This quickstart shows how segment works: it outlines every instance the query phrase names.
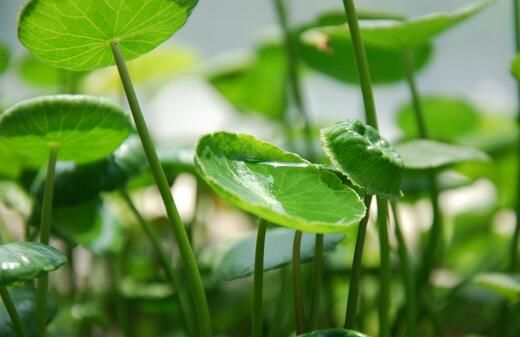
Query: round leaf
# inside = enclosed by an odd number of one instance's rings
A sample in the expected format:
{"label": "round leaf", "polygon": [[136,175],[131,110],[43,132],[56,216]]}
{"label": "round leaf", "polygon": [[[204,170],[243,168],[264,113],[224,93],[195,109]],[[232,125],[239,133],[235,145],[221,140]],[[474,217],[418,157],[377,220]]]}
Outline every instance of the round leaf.
{"label": "round leaf", "polygon": [[297,336],[300,337],[368,337],[367,335],[354,331],[350,330],[340,329],[330,329],[326,330],[321,330],[307,333]]}
{"label": "round leaf", "polygon": [[479,150],[467,147],[449,144],[428,140],[415,140],[409,142],[397,145],[396,149],[400,156],[403,160],[405,168],[416,170],[432,169],[439,168],[467,161],[485,161],[490,159],[487,155]]}
{"label": "round leaf", "polygon": [[81,163],[93,161],[105,157],[117,148],[128,135],[131,129],[130,123],[122,110],[104,100],[95,97],[75,95],[59,95],[57,96],[46,96],[28,100],[15,105],[0,116],[0,141],[24,158],[31,165],[39,166],[47,160],[51,148],[58,149],[60,160],[69,160]]}
{"label": "round leaf", "polygon": [[43,61],[56,67],[74,70],[89,70],[114,64],[110,43],[118,41],[125,59],[130,60],[147,53],[169,38],[185,24],[197,0],[133,0],[129,1],[117,0],[32,0],[25,5],[19,16],[18,36],[23,45],[28,48],[30,52]]}
{"label": "round leaf", "polygon": [[65,83],[76,83],[87,73],[83,72],[73,72],[62,69],[59,69],[49,65],[37,59],[31,55],[28,55],[22,59],[18,65],[17,70],[22,80],[31,85],[38,87],[65,87]]}
{"label": "round leaf", "polygon": [[34,242],[21,242],[19,243],[13,243],[0,246],[0,286],[6,286],[14,283],[31,280],[42,274],[47,273],[56,269],[66,263],[67,259],[61,252],[49,246]]}
{"label": "round leaf", "polygon": [[334,174],[313,165],[296,155],[247,135],[241,135],[224,132],[220,132],[202,137],[197,146],[195,162],[201,176],[220,196],[241,208],[273,223],[303,231],[324,233],[345,231],[352,225],[358,223],[365,213],[365,208],[359,196],[351,189],[344,185]]}
{"label": "round leaf", "polygon": [[400,189],[403,161],[387,141],[380,136],[377,130],[356,120],[347,120],[322,130],[321,136],[322,140],[322,146],[329,158],[336,168],[348,176],[352,182],[366,190],[370,194],[374,194],[384,198],[396,198],[401,196]]}

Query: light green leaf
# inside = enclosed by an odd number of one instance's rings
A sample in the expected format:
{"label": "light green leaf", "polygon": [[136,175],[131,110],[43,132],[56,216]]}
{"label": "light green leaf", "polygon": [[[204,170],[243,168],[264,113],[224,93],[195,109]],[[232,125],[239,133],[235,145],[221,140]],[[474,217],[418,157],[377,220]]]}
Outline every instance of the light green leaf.
{"label": "light green leaf", "polygon": [[353,225],[358,223],[364,215],[365,209],[360,197],[351,189],[344,185],[334,174],[309,163],[297,155],[256,139],[251,136],[220,132],[202,137],[197,146],[195,160],[197,168],[201,176],[220,196],[241,208],[275,224],[303,231],[325,233],[345,231]]}
{"label": "light green leaf", "polygon": [[397,198],[401,196],[400,188],[403,163],[401,158],[388,142],[380,136],[377,130],[356,120],[347,120],[323,129],[321,134],[322,142],[322,147],[335,167],[349,177],[352,182],[366,190],[370,194],[374,194],[384,198]]}
{"label": "light green leaf", "polygon": [[9,64],[9,51],[6,45],[2,43],[0,43],[0,74],[4,73],[7,69]]}
{"label": "light green leaf", "polygon": [[[480,125],[480,112],[474,107],[462,99],[450,97],[438,96],[421,97],[421,103],[423,110],[424,121],[428,132],[428,137],[431,139],[448,142],[452,142],[473,131]],[[403,132],[406,139],[415,139],[419,138],[419,132],[417,126],[417,122],[412,104],[408,103],[399,109],[397,116],[397,121],[400,128]],[[449,120],[449,123],[445,122]]]}
{"label": "light green leaf", "polygon": [[[23,324],[29,337],[33,337],[36,336],[36,322],[35,318],[37,314],[36,303],[36,290],[31,288],[23,288],[13,287],[8,290]],[[5,337],[20,337],[13,327],[10,317],[7,312],[4,305],[0,303],[0,336]],[[57,306],[55,300],[49,296],[46,302],[46,312],[47,324],[49,324],[55,316],[57,312]]]}
{"label": "light green leaf", "polygon": [[479,275],[475,278],[473,282],[478,286],[487,290],[494,292],[494,293],[511,301],[516,301],[520,299],[520,278],[517,276],[513,276],[505,274],[495,273],[485,273]]}
{"label": "light green leaf", "polygon": [[18,177],[21,172],[22,168],[21,164],[20,159],[9,147],[4,144],[0,142],[0,178],[7,178],[14,179]]}
{"label": "light green leaf", "polygon": [[185,24],[197,0],[107,0],[103,1],[93,0],[32,0],[25,5],[19,16],[18,36],[23,45],[34,55],[41,60],[56,67],[72,70],[89,70],[114,64],[110,43],[118,41],[125,59],[130,60],[147,53],[168,39]]}
{"label": "light green leaf", "polygon": [[[517,54],[512,63],[511,67],[511,71],[514,77],[518,80],[520,80],[520,54]],[[0,68],[1,70],[1,66]]]}
{"label": "light green leaf", "polygon": [[93,161],[105,157],[117,148],[128,135],[131,129],[130,122],[121,109],[99,98],[89,96],[73,95],[59,95],[55,96],[45,96],[24,101],[10,108],[0,116],[0,142],[2,142],[26,160],[29,165],[39,166],[46,162],[51,148],[59,149],[59,160],[69,160],[81,163]]}
{"label": "light green leaf", "polygon": [[[212,263],[211,281],[218,282],[225,280],[228,281],[245,277],[252,275],[254,270],[254,264],[256,237],[256,233],[251,233],[240,238],[226,241],[218,245],[207,250],[204,254],[208,256]],[[276,269],[288,264],[292,262],[292,244],[295,231],[283,228],[278,228],[267,231],[265,243],[264,271]],[[301,251],[301,261],[308,261],[312,259],[314,255],[315,241],[315,235],[305,233],[302,238]],[[324,251],[333,250],[345,237],[341,234],[330,234],[324,236]]]}
{"label": "light green leaf", "polygon": [[469,161],[485,161],[491,159],[484,153],[479,150],[467,147],[439,142],[430,140],[415,140],[396,145],[396,149],[404,163],[404,167],[408,169],[418,170],[433,169],[440,168],[459,163]]}
{"label": "light green leaf", "polygon": [[367,335],[354,331],[350,330],[340,329],[330,329],[326,330],[321,330],[307,333],[297,336],[300,337],[368,337]]}
{"label": "light green leaf", "polygon": [[67,259],[61,252],[49,246],[34,242],[20,242],[0,245],[0,286],[6,286],[20,282],[32,280],[42,274],[55,270],[66,263]]}
{"label": "light green leaf", "polygon": [[218,69],[209,75],[209,81],[217,90],[222,95],[240,112],[247,113],[255,113],[271,119],[281,119],[287,107],[286,82],[286,75],[287,71],[286,58],[284,51],[281,45],[273,43],[269,43],[260,46],[253,57],[243,62],[237,66],[235,61],[232,67],[228,67],[223,69]]}
{"label": "light green leaf", "polygon": [[22,58],[17,67],[18,74],[22,80],[28,84],[38,87],[60,87],[65,88],[66,85],[72,82],[77,83],[80,79],[86,75],[86,72],[73,72],[62,69],[59,69],[49,65],[37,59],[31,55],[27,55],[26,57]]}

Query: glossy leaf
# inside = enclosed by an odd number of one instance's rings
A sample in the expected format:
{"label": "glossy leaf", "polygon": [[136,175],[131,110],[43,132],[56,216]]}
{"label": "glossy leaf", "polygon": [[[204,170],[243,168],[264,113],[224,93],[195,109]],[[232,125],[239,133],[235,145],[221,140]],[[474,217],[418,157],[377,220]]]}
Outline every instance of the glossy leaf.
{"label": "glossy leaf", "polygon": [[7,70],[9,62],[9,51],[7,47],[7,46],[2,43],[0,43],[0,74],[4,73]]}
{"label": "glossy leaf", "polygon": [[25,56],[27,57],[22,58],[17,67],[18,74],[22,80],[28,84],[38,87],[60,87],[65,88],[66,84],[72,82],[77,82],[86,75],[86,72],[73,72],[62,69],[59,69],[49,65],[30,55]]}
{"label": "glossy leaf", "polygon": [[355,331],[343,329],[329,329],[327,330],[321,330],[307,333],[297,336],[300,337],[369,337],[366,335]]}
{"label": "glossy leaf", "polygon": [[119,43],[125,59],[130,60],[147,53],[168,39],[185,24],[197,0],[155,0],[151,1],[137,0],[128,1],[116,0],[99,1],[95,0],[32,0],[27,3],[19,15],[18,35],[21,42],[30,52],[43,61],[56,67],[74,70],[89,70],[114,64],[110,43],[114,41]]}
{"label": "glossy leaf", "polygon": [[415,140],[396,145],[396,149],[400,156],[403,160],[405,168],[409,169],[418,170],[433,169],[440,168],[459,163],[469,161],[485,161],[490,159],[487,155],[479,150],[467,147],[428,140]]}
{"label": "glossy leaf", "polygon": [[20,242],[0,245],[0,286],[6,286],[20,282],[31,280],[41,275],[54,270],[66,263],[67,259],[61,252],[49,246],[34,242]]}
{"label": "glossy leaf", "polygon": [[505,274],[495,273],[487,273],[485,274],[480,274],[474,279],[474,283],[478,286],[493,292],[498,295],[506,298],[512,301],[520,300],[520,278],[517,276],[513,276]]}
{"label": "glossy leaf", "polygon": [[[31,288],[23,288],[13,287],[8,290],[23,324],[28,334],[28,337],[32,337],[36,336],[36,322],[35,318],[37,314],[36,303],[36,290]],[[5,337],[19,337],[16,331],[13,327],[10,317],[7,312],[4,305],[0,303],[0,336]],[[49,324],[57,313],[57,306],[55,301],[52,297],[48,297],[46,304],[46,308],[47,324]]]}
{"label": "glossy leaf", "polygon": [[396,198],[401,195],[400,188],[403,163],[401,158],[388,142],[380,136],[377,130],[356,120],[347,120],[326,128],[322,129],[322,147],[335,167],[349,177],[352,182],[366,190],[370,194],[374,194],[384,198]]}
{"label": "glossy leaf", "polygon": [[[425,124],[428,131],[428,137],[431,139],[448,142],[453,142],[465,135],[470,133],[478,128],[480,121],[480,112],[474,107],[462,99],[450,97],[437,96],[421,97],[421,102]],[[419,138],[419,133],[417,127],[417,122],[412,104],[408,103],[399,109],[397,116],[397,122],[406,139],[415,139]],[[445,122],[449,120],[449,123]]]}
{"label": "glossy leaf", "polygon": [[46,162],[51,148],[59,149],[59,160],[69,160],[81,163],[92,161],[105,157],[117,148],[128,135],[131,129],[130,122],[121,109],[99,98],[79,95],[59,95],[55,96],[45,96],[24,101],[10,108],[0,116],[0,141],[17,153],[31,165],[38,166]]}
{"label": "glossy leaf", "polygon": [[[224,280],[228,281],[245,277],[252,275],[254,270],[254,262],[256,238],[256,233],[252,233],[240,238],[224,242],[215,247],[209,249],[204,253],[212,260],[212,268],[211,277],[212,281],[217,282]],[[266,236],[264,262],[264,271],[276,269],[291,263],[292,259],[292,244],[295,231],[283,228],[277,228],[267,232]],[[306,261],[310,260],[314,257],[315,239],[315,235],[305,233],[302,238],[301,251],[301,260]],[[324,251],[333,250],[345,237],[341,234],[330,234],[324,236]]]}
{"label": "glossy leaf", "polygon": [[256,139],[251,136],[220,132],[202,137],[197,146],[195,161],[201,177],[222,197],[245,211],[252,213],[275,224],[304,231],[325,233],[346,231],[350,226],[358,223],[365,213],[364,205],[357,194],[345,185],[333,174],[309,163],[297,155]]}

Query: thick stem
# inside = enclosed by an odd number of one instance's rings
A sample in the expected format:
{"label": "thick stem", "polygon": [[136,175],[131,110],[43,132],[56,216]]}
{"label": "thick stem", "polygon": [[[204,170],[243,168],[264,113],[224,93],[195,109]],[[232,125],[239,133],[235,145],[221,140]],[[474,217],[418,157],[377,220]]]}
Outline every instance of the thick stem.
{"label": "thick stem", "polygon": [[260,220],[258,226],[255,255],[254,276],[254,290],[253,309],[252,332],[252,337],[263,337],[263,276],[264,272],[263,268],[264,264],[264,253],[265,243],[267,224],[264,220]]}
{"label": "thick stem", "polygon": [[318,329],[319,320],[319,316],[320,298],[322,281],[323,273],[323,252],[324,238],[323,234],[316,234],[315,247],[313,275],[313,282],[311,302],[310,315],[310,330],[313,331]]}
{"label": "thick stem", "polygon": [[383,199],[377,198],[378,212],[377,224],[379,237],[380,253],[380,281],[379,304],[379,337],[390,337],[391,327],[389,313],[391,302],[390,304],[391,278],[391,266],[390,251],[388,233],[388,201]]}
{"label": "thick stem", "polygon": [[168,182],[157,155],[143,115],[124,59],[118,44],[114,41],[111,45],[113,54],[135,123],[139,135],[151,170],[155,181],[166,209],[167,215],[175,235],[182,259],[186,267],[188,282],[194,300],[195,310],[199,324],[201,337],[212,337],[211,320],[208,304],[198,266],[185,229],[180,217],[169,186]]}
{"label": "thick stem", "polygon": [[304,333],[306,331],[305,324],[305,319],[303,299],[303,291],[301,279],[301,249],[302,231],[296,231],[294,238],[293,245],[292,268],[294,303],[295,318],[297,335]]}
{"label": "thick stem", "polygon": [[0,287],[0,295],[10,318],[13,326],[15,330],[19,337],[28,337],[22,321],[17,311],[14,303],[6,288],[4,287]]}
{"label": "thick stem", "polygon": [[194,320],[192,303],[189,295],[182,286],[182,281],[177,272],[173,268],[171,260],[151,226],[141,214],[133,202],[126,189],[122,188],[120,191],[121,196],[143,229],[151,244],[160,262],[166,277],[170,283],[173,290],[177,292],[182,313],[188,331],[190,336],[198,336],[197,325]]}
{"label": "thick stem", "polygon": [[[59,149],[51,148],[49,155],[42,206],[40,229],[40,242],[46,245],[50,244],[49,243],[52,219],[52,210],[54,186],[55,170],[58,152]],[[48,287],[48,275],[46,273],[38,278],[37,299],[36,307],[37,311],[36,324],[37,322],[37,337],[44,337],[46,333],[46,307]]]}
{"label": "thick stem", "polygon": [[[519,255],[518,248],[520,240],[520,164],[517,174],[517,191],[516,195],[517,197],[515,210],[516,214],[516,222],[511,244],[511,255],[510,268],[509,268],[511,272],[516,272],[518,267],[519,261]],[[520,52],[520,0],[513,0],[514,29],[515,45],[515,50],[517,54]],[[517,82],[517,103],[518,107],[517,116],[517,124],[520,129],[520,82]],[[517,159],[520,161],[520,152]]]}
{"label": "thick stem", "polygon": [[347,304],[346,314],[344,326],[347,329],[353,329],[355,325],[357,307],[359,300],[360,281],[362,268],[362,259],[368,221],[369,219],[369,212],[372,199],[372,196],[365,196],[364,202],[366,209],[365,217],[360,222],[358,229],[352,267],[352,271],[350,281]]}

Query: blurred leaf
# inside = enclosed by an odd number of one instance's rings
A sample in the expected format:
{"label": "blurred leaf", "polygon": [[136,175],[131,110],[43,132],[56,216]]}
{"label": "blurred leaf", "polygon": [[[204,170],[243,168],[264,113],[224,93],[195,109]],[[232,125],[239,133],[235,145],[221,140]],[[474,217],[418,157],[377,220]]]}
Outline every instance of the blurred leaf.
{"label": "blurred leaf", "polygon": [[0,203],[2,203],[9,208],[14,210],[25,219],[29,218],[32,207],[32,200],[23,188],[16,183],[12,181],[4,181],[0,180]]}
{"label": "blurred leaf", "polygon": [[477,276],[473,281],[476,285],[481,287],[494,293],[511,301],[518,301],[520,298],[520,277],[505,274],[497,273],[485,273]]}
{"label": "blurred leaf", "polygon": [[397,198],[401,196],[400,187],[403,164],[402,160],[389,143],[379,135],[377,130],[356,120],[347,120],[326,128],[322,129],[322,147],[335,167],[349,177],[352,182],[366,190],[368,194],[375,194],[384,198]]}
{"label": "blurred leaf", "polygon": [[350,330],[340,329],[330,329],[326,330],[321,330],[307,333],[297,336],[300,337],[368,337],[367,335],[354,331]]}
{"label": "blurred leaf", "polygon": [[[254,270],[254,263],[256,239],[256,233],[251,233],[240,238],[229,240],[209,249],[203,253],[211,260],[212,265],[211,280],[214,282],[227,281],[246,277],[252,275]],[[268,271],[279,268],[291,263],[292,259],[292,244],[295,231],[283,228],[279,228],[267,231],[265,244],[264,267],[264,271]],[[315,235],[305,233],[302,238],[301,251],[301,261],[308,261],[312,259],[314,255],[315,241]],[[324,235],[324,251],[332,250],[344,239],[344,235],[340,234]]]}
{"label": "blurred leaf", "polygon": [[140,282],[133,279],[129,277],[123,279],[119,285],[119,289],[122,295],[127,298],[134,299],[142,298],[147,299],[161,299],[168,298],[172,297],[173,293],[171,285],[166,283],[150,282]]}
{"label": "blurred leaf", "polygon": [[494,114],[495,115],[488,114],[486,115],[481,115],[478,127],[467,133],[458,139],[459,144],[477,148],[492,155],[495,155],[501,152],[509,151],[515,148],[518,142],[518,129],[516,125],[516,121],[513,116],[509,116]]}
{"label": "blurred leaf", "polygon": [[[514,59],[511,66],[511,71],[514,77],[518,80],[520,80],[520,54],[517,54]],[[0,68],[1,70],[1,65]]]}
{"label": "blurred leaf", "polygon": [[[430,173],[428,172],[416,170],[408,170],[404,169],[402,178],[401,189],[404,195],[401,201],[414,202],[421,198],[429,195],[430,191]],[[473,182],[474,180],[467,177],[455,171],[443,171],[436,175],[439,191],[444,191],[467,186]]]}
{"label": "blurred leaf", "polygon": [[203,136],[197,145],[195,162],[199,173],[212,189],[223,198],[244,210],[275,224],[303,231],[325,233],[345,231],[359,222],[364,215],[365,208],[360,198],[353,190],[342,184],[336,175],[311,164],[295,154],[286,151],[250,136],[223,132]]}
{"label": "blurred leaf", "polygon": [[216,71],[209,75],[209,81],[217,90],[224,97],[239,111],[245,113],[255,113],[271,119],[278,120],[282,119],[287,106],[286,83],[286,57],[282,46],[278,44],[271,43],[260,46],[252,58],[236,66],[236,61],[233,66]]}
{"label": "blurred leaf", "polygon": [[8,146],[0,142],[0,163],[1,161],[0,170],[0,178],[6,178],[13,179],[17,178],[20,174],[22,169],[22,165],[21,164],[20,159]]}
{"label": "blurred leaf", "polygon": [[423,139],[419,139],[396,145],[396,149],[403,161],[406,169],[423,170],[443,168],[447,166],[467,161],[488,161],[490,158],[484,153],[476,149],[461,146]]}
{"label": "blurred leaf", "polygon": [[7,69],[9,64],[9,51],[6,45],[5,44],[0,42],[0,74],[4,73]]}
{"label": "blurred leaf", "polygon": [[20,77],[25,83],[38,87],[60,87],[65,88],[67,84],[76,83],[88,73],[84,72],[74,72],[56,68],[45,63],[28,54],[23,58],[20,61],[17,66],[17,70]]}

